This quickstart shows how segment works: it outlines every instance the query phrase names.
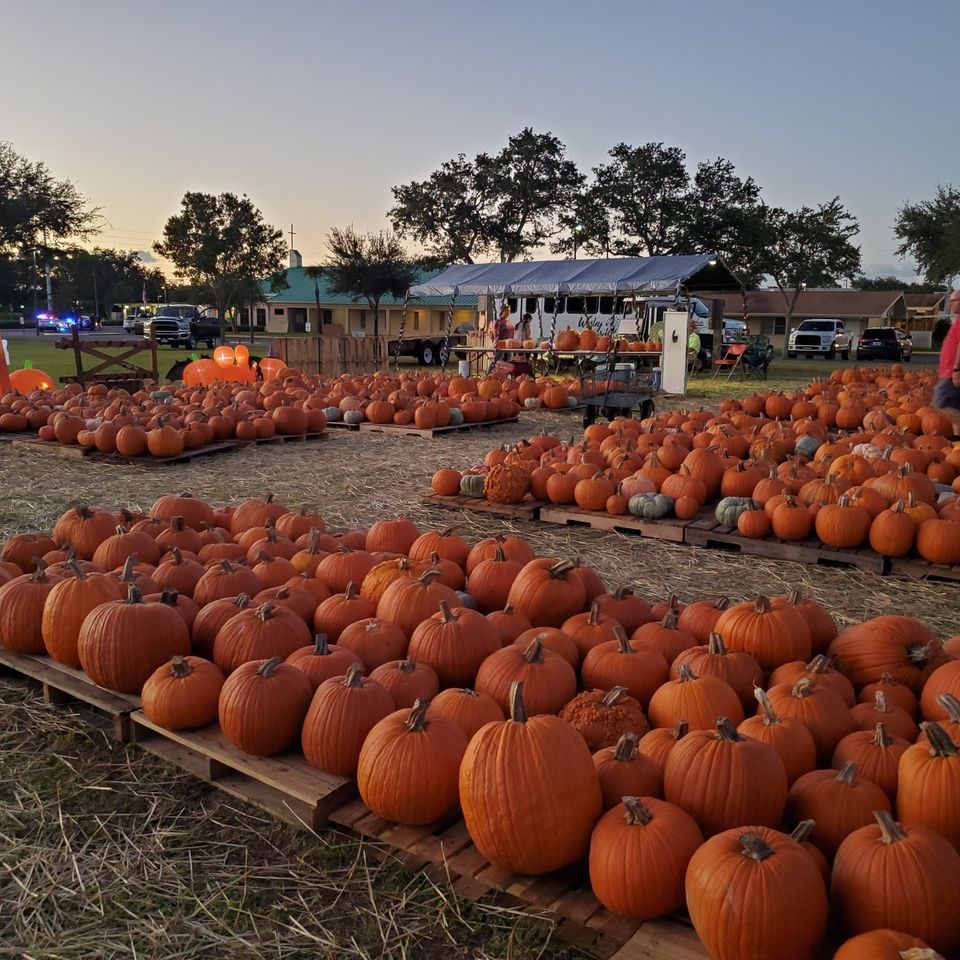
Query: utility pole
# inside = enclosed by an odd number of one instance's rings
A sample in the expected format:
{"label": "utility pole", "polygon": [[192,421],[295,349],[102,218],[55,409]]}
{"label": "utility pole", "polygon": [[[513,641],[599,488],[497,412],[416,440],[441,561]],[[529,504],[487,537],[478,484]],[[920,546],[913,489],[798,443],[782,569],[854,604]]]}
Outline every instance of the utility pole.
{"label": "utility pole", "polygon": [[36,335],[40,337],[40,331],[39,322],[37,318],[37,288],[38,276],[37,253],[35,249],[32,251],[33,259],[33,272],[31,285],[33,305],[33,317],[36,330]]}
{"label": "utility pole", "polygon": [[99,304],[97,280],[96,269],[96,264],[94,260],[92,271],[93,277],[94,312],[97,317],[100,317],[100,308]]}

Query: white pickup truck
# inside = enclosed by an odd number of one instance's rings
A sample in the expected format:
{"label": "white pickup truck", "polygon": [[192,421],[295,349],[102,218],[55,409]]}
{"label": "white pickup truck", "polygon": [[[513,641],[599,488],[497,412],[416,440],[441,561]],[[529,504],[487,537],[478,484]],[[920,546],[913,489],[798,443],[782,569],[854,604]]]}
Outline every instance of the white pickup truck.
{"label": "white pickup truck", "polygon": [[788,336],[787,353],[789,358],[821,355],[828,359],[835,359],[838,353],[843,360],[848,360],[850,356],[852,337],[845,327],[844,321],[837,319],[813,319],[802,321]]}

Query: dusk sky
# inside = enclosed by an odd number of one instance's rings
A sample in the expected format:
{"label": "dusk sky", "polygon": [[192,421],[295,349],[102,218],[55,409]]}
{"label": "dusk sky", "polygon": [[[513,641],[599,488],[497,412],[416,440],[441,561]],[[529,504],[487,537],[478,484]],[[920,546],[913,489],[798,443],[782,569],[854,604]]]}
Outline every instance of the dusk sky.
{"label": "dusk sky", "polygon": [[601,162],[613,143],[659,141],[684,148],[690,165],[722,155],[757,180],[768,203],[797,207],[838,195],[859,219],[865,273],[913,276],[912,266],[897,260],[891,226],[898,205],[932,197],[938,183],[960,183],[960,134],[954,94],[960,23],[959,0],[756,2],[500,2],[254,2],[250,0],[163,0],[147,4],[93,0],[28,4],[3,0],[3,94],[0,98],[0,138],[78,185],[109,221],[97,243],[147,250],[186,190],[247,192],[271,222],[287,230],[294,222],[297,246],[310,263],[323,258],[326,230],[351,223],[362,230],[385,227],[391,186],[424,176],[452,155],[496,150],[525,125],[558,135],[583,171]]}

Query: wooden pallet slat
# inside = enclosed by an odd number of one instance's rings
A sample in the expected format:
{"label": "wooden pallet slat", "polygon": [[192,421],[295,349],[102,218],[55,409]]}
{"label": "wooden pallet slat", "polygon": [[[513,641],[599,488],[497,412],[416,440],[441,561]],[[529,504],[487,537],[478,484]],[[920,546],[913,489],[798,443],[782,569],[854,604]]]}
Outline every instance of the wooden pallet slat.
{"label": "wooden pallet slat", "polygon": [[[272,757],[256,757],[243,753],[231,744],[217,724],[194,731],[170,731],[153,723],[139,710],[130,715],[132,737],[143,748],[167,759],[182,755],[181,750],[190,751],[188,769],[230,794],[249,801],[291,823],[315,829],[325,825],[332,813],[357,795],[353,780],[333,776],[310,766],[299,752],[291,752]],[[181,749],[171,750],[171,743]]]}
{"label": "wooden pallet slat", "polygon": [[518,417],[503,419],[430,428],[418,428],[414,426],[408,426],[392,424],[377,424],[366,422],[359,424],[360,432],[374,432],[400,436],[411,436],[431,439],[436,437],[459,432],[478,429],[487,429],[518,422]]}
{"label": "wooden pallet slat", "polygon": [[539,519],[544,522],[574,526],[587,526],[598,530],[637,535],[654,539],[678,543],[684,542],[686,527],[692,522],[673,518],[654,520],[629,515],[615,516],[602,512],[585,510],[577,507],[549,505],[541,509]]}
{"label": "wooden pallet slat", "polygon": [[516,519],[534,520],[538,518],[543,507],[547,506],[546,502],[533,499],[529,494],[521,502],[514,504],[504,504],[494,503],[483,498],[472,498],[464,496],[445,496],[430,494],[422,497],[421,502],[430,506],[451,510],[462,510]]}
{"label": "wooden pallet slat", "polygon": [[960,583],[960,565],[950,566],[932,563],[917,557],[905,557],[903,558],[892,558],[889,562],[889,571],[891,575],[920,579],[926,579],[950,583]]}
{"label": "wooden pallet slat", "polygon": [[59,663],[48,656],[22,654],[0,647],[0,665],[12,672],[40,684],[45,702],[53,704],[80,705],[91,709],[109,721],[116,739],[124,743],[130,738],[130,715],[141,706],[139,697],[119,693],[100,687],[81,671]]}

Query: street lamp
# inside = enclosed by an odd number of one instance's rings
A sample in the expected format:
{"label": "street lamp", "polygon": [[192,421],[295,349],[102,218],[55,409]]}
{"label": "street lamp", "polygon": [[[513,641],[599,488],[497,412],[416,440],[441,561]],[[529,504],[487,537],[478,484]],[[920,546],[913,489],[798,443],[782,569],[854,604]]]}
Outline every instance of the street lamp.
{"label": "street lamp", "polygon": [[581,225],[577,224],[573,228],[572,238],[573,240],[573,259],[577,260],[578,242],[578,238],[582,230]]}

